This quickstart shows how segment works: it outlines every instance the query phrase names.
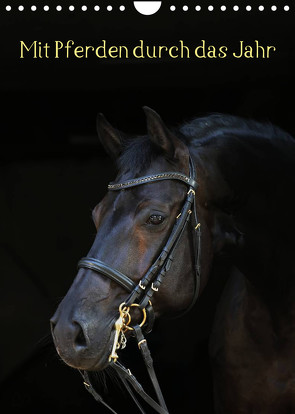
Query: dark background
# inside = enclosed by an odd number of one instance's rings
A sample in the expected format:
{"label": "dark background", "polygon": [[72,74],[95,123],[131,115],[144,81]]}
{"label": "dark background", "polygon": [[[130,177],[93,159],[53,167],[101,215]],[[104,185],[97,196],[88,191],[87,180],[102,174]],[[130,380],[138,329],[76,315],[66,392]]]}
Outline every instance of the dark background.
{"label": "dark background", "polygon": [[[181,11],[180,4],[174,13],[169,11],[170,2],[165,2],[155,16],[142,16],[134,10],[132,2],[121,1],[127,7],[124,13],[117,11],[118,3],[101,1],[99,14],[92,11],[94,2],[62,2],[63,12],[54,11],[56,4],[50,3],[50,12],[40,12],[40,7],[47,3],[37,2],[38,12],[28,10],[32,3],[24,1],[25,10],[18,13],[15,2],[10,13],[0,10],[1,60],[0,75],[1,107],[1,159],[0,214],[1,218],[0,261],[1,265],[0,314],[1,331],[0,352],[1,412],[20,412],[27,408],[30,412],[71,412],[81,408],[104,413],[84,390],[78,373],[64,365],[57,357],[48,337],[49,329],[48,320],[74,278],[78,259],[86,254],[96,232],[91,221],[91,210],[105,193],[107,183],[114,177],[115,169],[96,139],[95,120],[97,112],[103,112],[115,127],[131,133],[144,133],[145,122],[141,106],[147,105],[158,111],[167,124],[176,125],[195,116],[213,112],[229,113],[275,123],[294,135],[294,10],[282,11],[283,2],[277,3],[278,11],[272,12],[267,4],[264,12],[257,12],[258,2],[251,2],[254,11],[246,12],[239,1],[240,12],[206,11],[207,2],[198,2],[204,10],[198,13],[193,10],[194,2],[185,2],[190,8],[188,12]],[[207,350],[208,338],[216,304],[227,275],[225,263],[221,271],[213,273],[209,286],[190,316],[174,321],[164,321],[158,324],[150,339],[163,389],[172,413],[186,412],[202,407],[201,412],[212,413],[212,388]],[[207,44],[237,46],[240,40],[251,43],[257,38],[262,43],[276,46],[277,51],[272,59],[230,59],[150,60],[46,59],[19,58],[19,41],[31,42],[35,40],[49,42],[72,39],[78,44],[97,44],[104,38],[115,44],[134,45],[140,38],[149,44],[174,44],[181,39],[188,45],[198,45],[203,38]],[[121,412],[131,412],[123,396]],[[75,13],[65,10],[71,3],[76,6]],[[113,12],[105,11],[108,4],[114,4]],[[80,11],[81,4],[87,4],[88,12]],[[119,396],[116,392],[113,403],[118,404]],[[229,9],[235,3],[224,2]],[[134,353],[132,347],[126,361]]]}

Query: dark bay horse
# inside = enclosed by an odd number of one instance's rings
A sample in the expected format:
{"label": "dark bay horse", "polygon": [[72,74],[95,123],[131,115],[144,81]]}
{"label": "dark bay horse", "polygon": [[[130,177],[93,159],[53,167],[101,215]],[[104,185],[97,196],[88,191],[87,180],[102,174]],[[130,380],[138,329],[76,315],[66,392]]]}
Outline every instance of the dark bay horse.
{"label": "dark bay horse", "polygon": [[[292,137],[274,126],[226,115],[214,115],[194,120],[174,130],[167,129],[159,115],[145,107],[148,135],[136,137],[127,137],[111,126],[102,115],[98,115],[98,134],[107,153],[116,160],[119,172],[105,197],[93,210],[93,218],[97,231],[96,238],[71,287],[51,320],[53,336],[57,352],[67,364],[80,370],[101,371],[117,359],[112,355],[123,342],[122,325],[127,330],[131,317],[124,304],[129,292],[136,288],[140,295],[149,290],[155,317],[177,315],[189,309],[196,299],[196,289],[201,293],[207,284],[214,256],[225,256],[231,263],[231,275],[219,305],[211,338],[210,350],[214,377],[215,403],[217,413],[256,413],[281,414],[295,412],[295,343],[294,268],[292,257],[294,238],[295,177],[294,173],[295,145]],[[180,216],[185,213],[188,221],[195,214],[198,219],[185,226],[173,246],[173,255],[161,284],[144,278],[170,242]],[[132,312],[132,324],[139,324],[144,317],[137,307]],[[200,257],[201,278],[196,280],[196,255]],[[201,226],[202,236],[196,248],[195,233]],[[193,207],[185,210],[186,202],[191,202]],[[195,168],[197,185],[191,174]]]}

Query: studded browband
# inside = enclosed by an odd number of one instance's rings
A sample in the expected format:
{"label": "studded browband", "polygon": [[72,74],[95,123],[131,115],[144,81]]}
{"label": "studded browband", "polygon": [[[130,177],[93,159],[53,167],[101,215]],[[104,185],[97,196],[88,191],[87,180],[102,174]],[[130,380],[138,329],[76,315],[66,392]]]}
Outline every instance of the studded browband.
{"label": "studded browband", "polygon": [[108,189],[114,191],[132,187],[152,182],[166,180],[178,180],[183,182],[196,190],[197,185],[196,181],[192,178],[185,175],[181,173],[175,172],[166,172],[163,173],[152,175],[145,176],[135,179],[125,181],[118,183],[111,183],[108,185]]}

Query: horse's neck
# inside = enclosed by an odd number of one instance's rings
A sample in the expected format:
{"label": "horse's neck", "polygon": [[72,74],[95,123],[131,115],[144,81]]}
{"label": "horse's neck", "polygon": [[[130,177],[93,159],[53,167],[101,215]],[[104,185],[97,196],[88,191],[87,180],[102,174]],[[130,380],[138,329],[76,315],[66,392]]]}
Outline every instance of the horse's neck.
{"label": "horse's neck", "polygon": [[[291,306],[295,295],[295,268],[293,259],[295,226],[294,214],[295,206],[292,191],[295,185],[293,175],[288,174],[288,165],[284,171],[283,161],[278,154],[279,164],[273,165],[275,155],[270,148],[269,162],[263,153],[255,154],[255,147],[241,148],[241,151],[245,150],[245,156],[239,154],[236,147],[233,152],[209,147],[201,149],[195,153],[196,164],[200,163],[199,176],[201,194],[211,206],[213,222],[218,224],[225,234],[231,231],[230,226],[242,234],[242,243],[238,244],[231,252],[233,261],[245,276],[270,305],[281,307],[282,302],[286,306]],[[205,189],[202,194],[202,185]]]}
{"label": "horse's neck", "polygon": [[[263,301],[268,308],[276,313],[286,313],[295,312],[295,270],[292,262],[293,254],[286,245],[282,244],[271,249],[268,247],[270,252],[261,252],[262,249],[257,246],[250,248],[245,247],[246,251],[242,251],[241,257],[237,261],[237,266],[248,280],[255,291],[257,296]],[[265,244],[269,243],[268,239]]]}
{"label": "horse's neck", "polygon": [[214,331],[214,342],[211,344],[213,352],[217,351],[218,343],[224,340],[223,334],[227,336],[227,340],[232,340],[235,345],[235,351],[241,354],[255,349],[261,351],[264,358],[272,357],[279,349],[286,351],[291,347],[293,355],[295,340],[294,328],[295,320],[295,301],[287,307],[269,305],[247,278],[239,270],[234,267],[228,280],[218,306],[216,315]]}
{"label": "horse's neck", "polygon": [[294,253],[294,242],[293,235],[295,231],[295,226],[293,215],[286,205],[285,212],[281,211],[280,199],[274,194],[272,199],[269,194],[262,194],[255,190],[252,195],[249,195],[245,205],[235,214],[235,224],[243,235],[243,243],[237,250],[235,258],[236,264],[267,304],[270,307],[279,309],[292,307],[295,299],[295,267],[293,257]]}

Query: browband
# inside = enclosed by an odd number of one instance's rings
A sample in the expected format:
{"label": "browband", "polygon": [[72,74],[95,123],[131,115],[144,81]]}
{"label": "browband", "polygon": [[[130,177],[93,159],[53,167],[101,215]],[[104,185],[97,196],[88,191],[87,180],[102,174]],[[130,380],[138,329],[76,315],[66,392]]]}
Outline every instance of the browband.
{"label": "browband", "polygon": [[111,183],[108,185],[108,189],[114,191],[136,186],[152,182],[164,180],[178,180],[183,182],[192,188],[196,189],[197,183],[194,179],[189,177],[184,174],[176,172],[164,172],[166,173],[161,173],[153,175],[146,176],[140,177],[136,179],[129,180],[118,183]]}

